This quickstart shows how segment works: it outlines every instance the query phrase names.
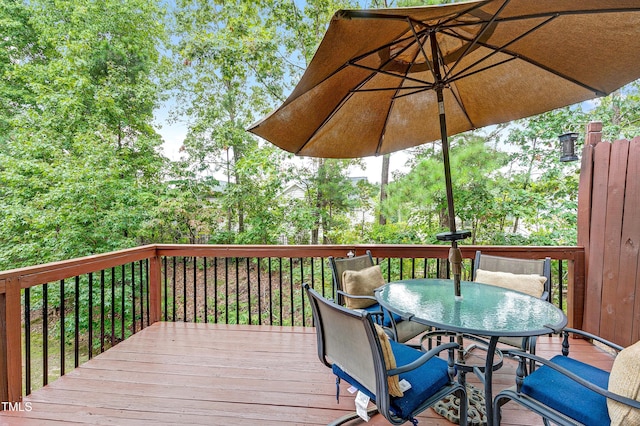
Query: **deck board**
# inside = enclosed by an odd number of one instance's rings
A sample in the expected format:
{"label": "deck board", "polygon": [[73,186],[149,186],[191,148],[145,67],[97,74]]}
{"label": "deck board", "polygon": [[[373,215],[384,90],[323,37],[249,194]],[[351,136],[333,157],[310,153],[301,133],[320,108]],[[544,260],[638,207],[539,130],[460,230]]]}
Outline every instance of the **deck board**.
{"label": "deck board", "polygon": [[[253,425],[324,424],[353,410],[353,396],[348,393],[346,383],[341,385],[340,403],[336,404],[334,375],[317,359],[315,329],[299,327],[244,326],[161,322],[152,325],[23,399],[31,404],[32,411],[0,412],[0,425],[58,425],[67,424],[142,425],[178,424],[183,425],[214,425],[249,424]],[[602,368],[611,369],[612,358],[605,352],[583,341],[575,340],[572,344],[572,351],[578,358],[595,362]],[[507,404],[503,411],[503,425],[542,425],[539,418],[513,404]],[[505,366],[494,375],[494,390],[513,385],[515,362],[506,361]],[[538,354],[548,356],[559,352],[560,339],[544,337],[538,342]],[[452,424],[428,409],[419,418],[421,425],[443,426]],[[368,424],[384,425],[389,423],[380,416],[375,416]],[[468,382],[477,382],[471,374]]]}

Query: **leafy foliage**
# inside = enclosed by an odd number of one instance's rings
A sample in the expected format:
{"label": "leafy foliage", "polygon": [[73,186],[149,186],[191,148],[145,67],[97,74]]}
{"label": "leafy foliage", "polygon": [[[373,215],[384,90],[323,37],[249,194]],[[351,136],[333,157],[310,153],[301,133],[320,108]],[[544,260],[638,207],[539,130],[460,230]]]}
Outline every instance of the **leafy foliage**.
{"label": "leafy foliage", "polygon": [[[312,0],[302,3],[277,0],[196,1],[180,0],[175,3],[66,0],[62,2],[5,0],[0,3],[0,75],[0,231],[0,267],[4,269],[114,250],[148,242],[273,244],[280,243],[436,243],[434,236],[448,226],[440,148],[434,143],[410,151],[408,172],[395,175],[385,202],[379,203],[380,188],[348,177],[363,163],[356,160],[299,160],[251,136],[244,129],[284,100],[310,62],[335,10],[342,8],[408,6],[426,2]],[[559,163],[557,135],[569,131],[582,132],[588,120],[603,120],[606,139],[629,138],[639,133],[639,83],[633,83],[608,97],[452,139],[452,168],[458,225],[473,231],[473,243],[508,244],[574,244],[579,165]],[[163,140],[153,127],[153,112],[166,100],[176,120],[184,120],[188,131],[180,161],[170,162],[158,153]],[[285,197],[287,188],[299,187],[298,197]],[[386,225],[375,224],[378,212],[388,218]]]}

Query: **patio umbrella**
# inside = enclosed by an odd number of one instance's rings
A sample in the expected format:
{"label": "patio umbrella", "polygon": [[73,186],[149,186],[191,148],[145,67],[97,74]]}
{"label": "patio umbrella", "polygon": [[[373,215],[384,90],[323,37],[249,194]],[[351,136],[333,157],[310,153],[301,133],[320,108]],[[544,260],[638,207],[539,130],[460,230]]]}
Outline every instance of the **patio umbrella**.
{"label": "patio umbrella", "polygon": [[439,235],[439,239],[450,241],[456,297],[459,292],[461,254],[456,243],[471,233],[456,229],[447,137],[465,131],[529,116],[606,94],[640,77],[640,0],[484,0],[436,6],[366,10],[343,10],[336,12],[315,55],[300,81],[286,101],[266,118],[251,126],[249,130],[288,151],[304,156],[335,158],[353,158],[387,153],[441,139],[450,231]]}

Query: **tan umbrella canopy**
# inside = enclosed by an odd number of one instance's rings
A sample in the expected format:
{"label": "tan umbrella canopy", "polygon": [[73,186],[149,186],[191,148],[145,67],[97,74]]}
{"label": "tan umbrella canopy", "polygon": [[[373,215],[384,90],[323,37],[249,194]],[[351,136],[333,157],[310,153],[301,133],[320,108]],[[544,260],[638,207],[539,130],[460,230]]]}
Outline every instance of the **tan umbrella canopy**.
{"label": "tan umbrella canopy", "polygon": [[[533,115],[609,93],[640,77],[640,0],[485,0],[436,6],[367,10],[343,10],[336,12],[314,57],[299,83],[282,106],[248,130],[288,151],[304,156],[335,158],[352,158],[389,153],[436,140],[442,141],[450,225],[451,232],[439,237],[455,244],[470,233],[456,230],[449,160],[448,136],[469,130]],[[455,282],[459,285],[459,270],[454,266]],[[455,264],[460,250],[453,250]]]}

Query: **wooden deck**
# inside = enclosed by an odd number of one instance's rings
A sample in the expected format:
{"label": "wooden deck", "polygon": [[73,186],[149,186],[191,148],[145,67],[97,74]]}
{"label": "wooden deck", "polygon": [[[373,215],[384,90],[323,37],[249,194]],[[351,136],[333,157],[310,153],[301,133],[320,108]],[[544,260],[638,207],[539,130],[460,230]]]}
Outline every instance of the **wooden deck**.
{"label": "wooden deck", "polygon": [[[334,375],[317,358],[314,328],[257,326],[242,326],[160,322],[149,327],[25,398],[21,408],[31,407],[30,411],[0,411],[0,425],[55,425],[88,424],[131,425],[236,425],[325,424],[353,409],[353,398],[342,383],[340,403],[336,404]],[[608,354],[583,341],[572,341],[572,354],[609,370],[613,359]],[[509,403],[503,412],[503,425],[542,425],[541,419]],[[494,375],[494,387],[499,389],[512,385],[515,363],[506,360],[505,366]],[[560,350],[560,339],[543,337],[538,345],[538,355],[547,356]],[[452,425],[429,409],[419,417],[420,425]],[[378,414],[367,424],[384,425],[389,423]]]}

